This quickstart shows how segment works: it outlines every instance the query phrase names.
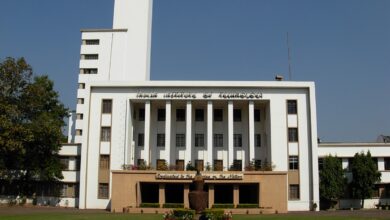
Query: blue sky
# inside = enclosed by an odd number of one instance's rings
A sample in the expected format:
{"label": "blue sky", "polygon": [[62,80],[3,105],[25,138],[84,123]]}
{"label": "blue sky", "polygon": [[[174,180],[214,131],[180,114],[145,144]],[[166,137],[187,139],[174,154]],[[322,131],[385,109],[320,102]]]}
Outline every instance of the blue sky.
{"label": "blue sky", "polygon": [[[272,80],[276,73],[288,76],[286,32],[290,34],[293,80],[315,81],[317,95],[318,135],[325,141],[374,141],[379,134],[390,134],[390,0],[330,0],[324,1],[302,0],[212,0],[154,0],[151,77],[154,80]],[[112,28],[113,0],[0,0],[0,59],[10,56],[15,57],[25,57],[33,67],[36,74],[48,74],[54,82],[61,99],[71,109],[75,109],[80,45],[80,28]]]}

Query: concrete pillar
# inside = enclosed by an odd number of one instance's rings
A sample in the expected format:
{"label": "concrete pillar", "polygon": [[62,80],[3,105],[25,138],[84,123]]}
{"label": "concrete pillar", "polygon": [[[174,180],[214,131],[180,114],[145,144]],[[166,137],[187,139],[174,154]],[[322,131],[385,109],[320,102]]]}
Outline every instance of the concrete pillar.
{"label": "concrete pillar", "polygon": [[189,208],[189,188],[190,188],[189,184],[184,184],[184,189],[183,193],[184,199],[183,197],[184,204],[184,208]]}
{"label": "concrete pillar", "polygon": [[150,145],[150,130],[151,112],[151,105],[150,100],[147,100],[145,103],[145,117],[144,124],[145,122],[144,131],[144,144],[145,156],[144,160],[146,165],[148,165],[151,163],[150,158],[151,158]]}
{"label": "concrete pillar", "polygon": [[[249,127],[249,159],[249,164],[254,158],[255,160],[255,141],[254,116],[254,101],[250,100],[252,101],[249,101],[249,109],[248,107],[249,121],[248,123]],[[245,168],[245,163],[244,166]]]}
{"label": "concrete pillar", "polygon": [[234,152],[234,125],[233,110],[234,106],[233,105],[233,101],[228,101],[228,159],[227,170],[233,164]]}
{"label": "concrete pillar", "polygon": [[163,206],[164,203],[165,205],[165,184],[161,183],[159,185],[159,204],[161,209]]}
{"label": "concrete pillar", "polygon": [[192,105],[191,101],[187,101],[186,106],[186,141],[185,160],[186,162],[185,166],[190,160],[192,163],[192,157],[191,159],[192,151],[192,111]]}
{"label": "concrete pillar", "polygon": [[239,185],[235,184],[233,186],[233,204],[235,208],[236,208],[239,203]]}
{"label": "concrete pillar", "polygon": [[210,166],[213,166],[213,105],[212,101],[208,101],[207,106],[207,162],[208,162]]}
{"label": "concrete pillar", "polygon": [[214,191],[215,193],[214,188],[214,184],[209,184],[208,199],[208,207],[209,209],[213,207],[212,206],[214,205],[214,195],[215,197]]}
{"label": "concrete pillar", "polygon": [[166,110],[165,127],[165,157],[166,161],[168,164],[172,164],[171,157],[171,102],[169,99],[167,102],[166,100],[166,105],[165,112]]}
{"label": "concrete pillar", "polygon": [[141,197],[141,193],[140,182],[137,182],[136,185],[136,207],[139,207],[142,202]]}

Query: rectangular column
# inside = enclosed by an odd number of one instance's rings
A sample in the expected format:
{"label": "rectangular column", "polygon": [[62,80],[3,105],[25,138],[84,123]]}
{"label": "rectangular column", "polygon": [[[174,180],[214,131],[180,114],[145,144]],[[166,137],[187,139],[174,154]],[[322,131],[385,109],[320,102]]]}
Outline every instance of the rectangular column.
{"label": "rectangular column", "polygon": [[235,184],[233,187],[233,204],[236,209],[237,207],[237,206],[239,203],[239,185]]}
{"label": "rectangular column", "polygon": [[189,188],[190,188],[189,184],[184,184],[184,189],[183,193],[184,199],[183,197],[184,204],[184,208],[189,208]]}
{"label": "rectangular column", "polygon": [[210,166],[213,166],[213,105],[212,101],[208,101],[207,106],[207,159],[206,163],[209,163]]}
{"label": "rectangular column", "polygon": [[190,161],[192,162],[191,154],[192,154],[192,114],[192,105],[191,101],[187,101],[186,106],[186,136],[185,134],[186,139],[186,143],[185,158],[186,164]]}
{"label": "rectangular column", "polygon": [[255,159],[255,145],[254,141],[255,137],[254,120],[254,101],[250,100],[252,101],[249,101],[249,109],[248,107],[249,121],[248,123],[249,127],[249,156],[248,160],[249,159],[248,163]]}
{"label": "rectangular column", "polygon": [[150,120],[151,112],[151,105],[150,100],[147,100],[145,103],[145,117],[144,124],[145,122],[144,129],[144,144],[145,156],[144,160],[146,165],[148,165],[151,163],[150,158],[151,157],[150,152],[150,124],[151,118]]}
{"label": "rectangular column", "polygon": [[211,209],[214,204],[214,184],[209,184],[208,199],[209,197],[208,202],[208,208]]}
{"label": "rectangular column", "polygon": [[165,205],[165,184],[161,183],[159,185],[159,204],[161,209],[163,206],[164,203]]}
{"label": "rectangular column", "polygon": [[228,162],[227,166],[228,170],[229,168],[233,163],[234,153],[234,125],[233,110],[234,106],[233,105],[233,101],[228,101]]}
{"label": "rectangular column", "polygon": [[171,102],[169,99],[167,102],[166,100],[166,105],[165,112],[166,110],[165,127],[165,157],[166,161],[168,164],[172,164],[171,157]]}
{"label": "rectangular column", "polygon": [[136,207],[139,207],[142,202],[141,195],[141,193],[140,182],[137,182],[136,185]]}

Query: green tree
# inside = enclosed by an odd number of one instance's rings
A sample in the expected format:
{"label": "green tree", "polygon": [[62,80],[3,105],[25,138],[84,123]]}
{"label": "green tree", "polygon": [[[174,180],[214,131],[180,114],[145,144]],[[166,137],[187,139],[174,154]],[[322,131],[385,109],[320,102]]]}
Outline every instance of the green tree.
{"label": "green tree", "polygon": [[320,193],[320,197],[326,201],[330,204],[331,208],[333,208],[339,198],[343,195],[346,183],[346,179],[342,168],[342,164],[340,159],[331,155],[323,158],[323,166],[319,173],[320,181],[320,185],[319,189]]}
{"label": "green tree", "polygon": [[58,99],[58,93],[53,90],[53,82],[46,76],[37,76],[33,78],[33,72],[31,66],[23,59],[6,58],[0,65],[0,178],[7,181],[19,189],[19,194],[27,195],[33,193],[31,186],[31,182],[36,181],[47,181],[52,182],[62,178],[62,167],[58,157],[58,153],[63,136],[61,128],[65,124],[63,119],[67,116],[68,111]]}
{"label": "green tree", "polygon": [[361,199],[361,207],[364,208],[364,199],[371,198],[373,192],[374,184],[380,181],[381,177],[381,173],[378,170],[377,165],[372,158],[369,150],[366,155],[364,152],[356,153],[352,161],[351,166],[352,176],[352,180],[350,184],[352,191],[352,196],[357,199]]}

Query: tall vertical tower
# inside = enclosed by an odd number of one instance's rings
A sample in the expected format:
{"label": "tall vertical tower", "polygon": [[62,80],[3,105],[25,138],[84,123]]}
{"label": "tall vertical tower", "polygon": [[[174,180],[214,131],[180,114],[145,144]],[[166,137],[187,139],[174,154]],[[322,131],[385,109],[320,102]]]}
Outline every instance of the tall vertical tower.
{"label": "tall vertical tower", "polygon": [[[81,160],[79,206],[81,208],[108,208],[109,204],[109,197],[98,195],[99,187],[99,183],[103,181],[107,188],[108,196],[111,189],[111,181],[110,174],[106,175],[102,180],[101,175],[96,170],[96,163],[98,155],[93,153],[100,148],[95,149],[89,142],[89,129],[90,95],[93,84],[109,82],[125,82],[131,84],[132,82],[149,81],[150,76],[151,31],[153,0],[115,0],[113,23],[113,29],[89,29],[81,30],[82,34],[82,43],[80,51],[80,60],[79,83],[77,95],[76,120],[74,142],[81,145]],[[104,152],[105,156],[109,156],[110,152]],[[120,169],[117,167],[109,167],[111,168]]]}

